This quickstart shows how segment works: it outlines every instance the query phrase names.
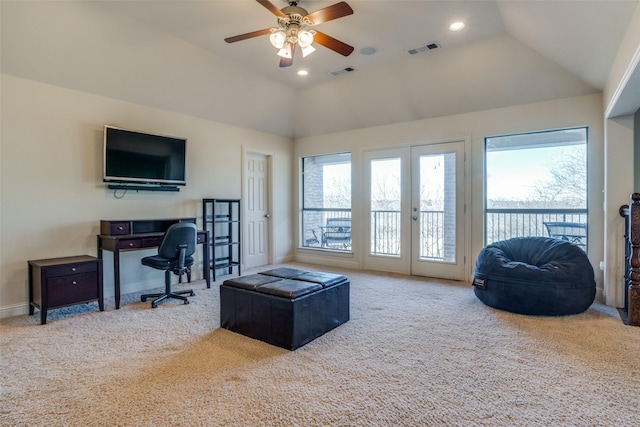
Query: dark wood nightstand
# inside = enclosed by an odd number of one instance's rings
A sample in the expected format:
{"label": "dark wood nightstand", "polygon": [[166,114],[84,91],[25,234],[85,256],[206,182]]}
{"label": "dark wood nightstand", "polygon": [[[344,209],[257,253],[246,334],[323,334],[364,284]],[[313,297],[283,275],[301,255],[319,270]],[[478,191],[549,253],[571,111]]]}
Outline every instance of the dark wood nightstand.
{"label": "dark wood nightstand", "polygon": [[46,324],[47,310],[65,306],[89,302],[97,300],[100,311],[104,311],[103,288],[102,260],[91,256],[84,255],[67,257],[28,261],[29,271],[29,314],[33,316],[35,307],[40,310],[41,324]]}

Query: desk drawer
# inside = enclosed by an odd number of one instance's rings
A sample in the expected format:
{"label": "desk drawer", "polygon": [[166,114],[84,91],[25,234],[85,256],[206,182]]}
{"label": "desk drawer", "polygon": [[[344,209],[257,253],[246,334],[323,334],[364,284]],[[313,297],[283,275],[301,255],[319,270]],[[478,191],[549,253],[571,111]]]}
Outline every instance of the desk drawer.
{"label": "desk drawer", "polygon": [[46,271],[47,277],[53,277],[64,276],[83,273],[89,272],[93,272],[97,271],[97,262],[86,262],[88,263],[68,264],[64,264],[57,266],[49,267]]}
{"label": "desk drawer", "polygon": [[50,308],[58,306],[62,306],[99,298],[98,277],[98,272],[91,272],[89,273],[79,274],[50,278],[48,281],[48,307]]}
{"label": "desk drawer", "polygon": [[154,247],[159,246],[163,238],[164,237],[148,237],[150,238],[145,238],[141,239],[141,247]]}
{"label": "desk drawer", "polygon": [[131,222],[112,222],[110,223],[109,224],[109,235],[126,235],[131,234],[130,223]]}
{"label": "desk drawer", "polygon": [[143,247],[141,246],[142,240],[140,239],[124,239],[120,240],[120,245],[119,245],[122,250],[139,248]]}

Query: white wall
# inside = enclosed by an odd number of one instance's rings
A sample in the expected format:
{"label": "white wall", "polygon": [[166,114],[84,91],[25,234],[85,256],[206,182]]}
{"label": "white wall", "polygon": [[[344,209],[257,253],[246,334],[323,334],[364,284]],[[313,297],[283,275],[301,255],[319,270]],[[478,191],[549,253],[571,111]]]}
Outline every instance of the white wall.
{"label": "white wall", "polygon": [[619,206],[630,203],[630,196],[634,189],[634,119],[633,114],[640,106],[640,6],[638,6],[631,20],[610,71],[603,93],[605,132],[605,146],[603,151],[605,159],[604,186],[605,201],[603,207],[604,212],[605,252],[604,294],[606,303],[621,308],[624,304],[624,220],[619,214]]}
{"label": "white wall", "polygon": [[[484,138],[488,136],[583,126],[589,127],[588,155],[588,170],[589,190],[588,199],[589,221],[589,257],[594,267],[599,288],[603,288],[603,276],[599,266],[603,256],[603,123],[602,94],[583,96],[443,117],[304,138],[295,141],[295,175],[299,174],[297,159],[306,156],[348,151],[352,151],[352,168],[353,184],[352,202],[354,218],[366,216],[363,198],[363,183],[357,178],[363,176],[363,150],[378,147],[389,147],[470,136],[471,143],[470,154],[466,161],[470,162],[471,180],[470,196],[471,204],[468,214],[471,218],[471,247],[467,249],[467,262],[474,263],[478,253],[483,246],[483,174]],[[353,257],[322,255],[308,255],[308,251],[298,251],[297,259],[330,265],[338,263],[354,267],[362,267],[364,253],[354,253]],[[299,207],[299,185],[294,188],[294,206]]]}
{"label": "white wall", "polygon": [[[1,27],[2,72],[6,74],[158,108],[276,135],[289,136],[294,124],[295,91],[291,87],[218,55],[205,48],[181,39],[138,20],[115,12],[106,3],[118,2],[75,1],[1,1]],[[130,6],[142,6],[142,2],[131,2]],[[278,108],[273,108],[273,100],[278,100]]]}
{"label": "white wall", "polygon": [[[273,215],[276,224],[274,260],[283,260],[290,256],[290,195],[292,143],[289,139],[247,130],[202,119],[27,80],[3,74],[1,78],[1,137],[0,296],[0,316],[25,313],[27,308],[27,260],[84,254],[95,255],[100,219],[134,219],[178,217],[197,217],[201,227],[201,199],[205,197],[241,198],[241,164],[242,146],[272,153],[274,174]],[[120,200],[102,182],[102,133],[104,124],[187,138],[187,184],[179,193],[130,191]],[[162,273],[140,266],[140,259],[147,251],[123,253],[121,273],[123,292],[163,285]],[[105,254],[105,298],[113,297],[113,276],[110,252]],[[202,275],[199,268],[196,278]]]}
{"label": "white wall", "polygon": [[630,196],[633,191],[634,162],[633,155],[633,139],[634,123],[633,116],[605,120],[605,167],[604,190],[605,198],[603,206],[604,214],[605,234],[604,241],[605,255],[604,290],[605,302],[609,305],[620,307],[624,306],[624,272],[625,241],[624,218],[620,216],[619,209],[621,205],[630,203]]}
{"label": "white wall", "polygon": [[370,127],[483,110],[597,93],[599,90],[591,86],[564,68],[507,34],[503,34],[469,43],[435,51],[425,55],[408,56],[403,59],[342,76],[298,91],[297,102],[305,107],[297,110],[295,121],[295,134],[296,138]]}
{"label": "white wall", "polygon": [[619,116],[618,111],[625,111],[623,115],[633,114],[640,105],[638,98],[638,88],[640,85],[640,76],[638,72],[638,67],[640,67],[640,4],[639,4],[629,23],[625,36],[619,48],[614,61],[611,67],[603,92],[603,100],[605,107],[606,118]]}

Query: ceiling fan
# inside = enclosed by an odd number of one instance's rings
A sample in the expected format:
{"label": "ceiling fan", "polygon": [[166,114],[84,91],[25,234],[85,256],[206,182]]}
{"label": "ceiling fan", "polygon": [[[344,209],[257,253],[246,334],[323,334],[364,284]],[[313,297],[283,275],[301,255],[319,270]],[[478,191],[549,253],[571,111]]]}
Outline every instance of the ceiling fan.
{"label": "ceiling fan", "polygon": [[344,56],[348,56],[353,52],[354,48],[322,32],[308,28],[322,23],[353,14],[352,8],[345,2],[340,2],[331,6],[309,13],[303,8],[298,6],[296,1],[289,1],[289,6],[279,9],[268,0],[255,0],[271,12],[277,17],[278,26],[255,31],[231,37],[225,38],[226,43],[232,43],[243,40],[264,35],[270,35],[270,42],[278,51],[280,58],[280,67],[287,67],[292,65],[297,44],[302,50],[303,57],[316,50],[311,43],[317,43]]}

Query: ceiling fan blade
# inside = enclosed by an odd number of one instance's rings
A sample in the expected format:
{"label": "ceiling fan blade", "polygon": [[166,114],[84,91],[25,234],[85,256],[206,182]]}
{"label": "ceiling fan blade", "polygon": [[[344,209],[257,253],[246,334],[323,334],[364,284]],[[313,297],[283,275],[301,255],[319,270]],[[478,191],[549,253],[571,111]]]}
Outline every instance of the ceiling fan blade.
{"label": "ceiling fan blade", "polygon": [[288,67],[292,65],[293,63],[293,58],[287,58],[281,57],[280,60],[279,66],[282,67]]}
{"label": "ceiling fan blade", "polygon": [[226,43],[231,43],[243,40],[260,36],[270,34],[272,29],[268,28],[266,29],[259,30],[231,37],[229,37],[224,39]]}
{"label": "ceiling fan blade", "polygon": [[349,15],[354,13],[353,9],[345,2],[342,2],[335,4],[308,14],[306,17],[311,21],[311,25],[315,25],[329,21]]}
{"label": "ceiling fan blade", "polygon": [[293,59],[294,57],[296,44],[294,43],[290,43],[291,49],[291,58],[280,57],[280,62],[279,66],[282,67],[288,67],[292,65],[293,63]]}
{"label": "ceiling fan blade", "polygon": [[348,56],[354,51],[354,47],[346,44],[324,33],[320,32],[316,30],[316,34],[314,36],[314,41],[321,45],[338,53],[344,56]]}
{"label": "ceiling fan blade", "polygon": [[271,12],[276,16],[280,18],[283,18],[287,16],[279,9],[269,1],[267,0],[255,0]]}

